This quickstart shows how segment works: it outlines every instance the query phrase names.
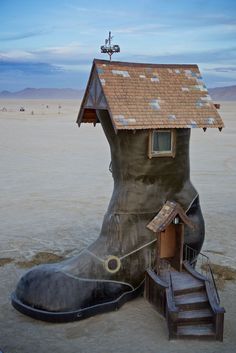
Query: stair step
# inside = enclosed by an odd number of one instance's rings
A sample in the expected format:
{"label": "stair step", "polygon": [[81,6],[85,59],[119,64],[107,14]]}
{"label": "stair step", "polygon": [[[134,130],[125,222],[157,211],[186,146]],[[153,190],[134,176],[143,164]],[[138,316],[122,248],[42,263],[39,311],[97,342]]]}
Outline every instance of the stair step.
{"label": "stair step", "polygon": [[192,323],[211,322],[213,318],[213,316],[211,310],[207,309],[201,309],[197,310],[190,310],[180,311],[178,315],[178,322],[184,323],[186,324],[191,322]]}
{"label": "stair step", "polygon": [[171,271],[171,275],[173,288],[175,294],[179,293],[180,294],[186,292],[186,293],[201,290],[205,287],[204,282],[194,277],[190,274],[186,272],[182,271],[182,272],[175,271]]}
{"label": "stair step", "polygon": [[195,292],[191,293],[179,295],[175,297],[175,301],[176,305],[183,309],[186,308],[190,308],[188,309],[194,308],[192,309],[197,308],[206,307],[208,303],[208,299],[206,293],[204,292]]}
{"label": "stair step", "polygon": [[176,296],[180,295],[185,294],[196,292],[200,292],[204,290],[205,289],[205,285],[204,284],[200,284],[197,286],[191,287],[187,287],[187,285],[184,289],[184,287],[178,289],[174,289],[174,295]]}
{"label": "stair step", "polygon": [[177,336],[183,338],[215,338],[215,333],[213,324],[201,324],[199,325],[187,325],[189,326],[183,325],[178,325],[177,332]]}

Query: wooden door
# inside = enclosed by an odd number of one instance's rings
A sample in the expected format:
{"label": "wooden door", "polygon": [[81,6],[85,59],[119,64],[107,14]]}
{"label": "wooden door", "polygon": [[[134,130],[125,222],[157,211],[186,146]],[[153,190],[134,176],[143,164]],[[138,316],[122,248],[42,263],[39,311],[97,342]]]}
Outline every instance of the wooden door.
{"label": "wooden door", "polygon": [[175,226],[174,224],[170,224],[166,229],[166,230],[160,233],[160,258],[170,258],[175,256],[176,246],[176,235]]}
{"label": "wooden door", "polygon": [[180,224],[176,225],[172,223],[171,223],[164,231],[160,233],[159,250],[159,258],[162,259],[167,259],[171,266],[177,270],[180,271],[182,270],[183,248],[183,240],[184,234],[183,229],[183,224]]}

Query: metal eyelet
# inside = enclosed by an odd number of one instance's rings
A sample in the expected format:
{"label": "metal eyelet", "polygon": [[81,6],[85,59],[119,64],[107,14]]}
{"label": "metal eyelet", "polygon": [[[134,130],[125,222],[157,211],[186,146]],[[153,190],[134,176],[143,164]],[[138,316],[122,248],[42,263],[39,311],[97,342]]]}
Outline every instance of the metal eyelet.
{"label": "metal eyelet", "polygon": [[104,265],[106,270],[110,273],[114,273],[118,272],[121,266],[121,262],[119,258],[115,256],[111,255],[105,260]]}

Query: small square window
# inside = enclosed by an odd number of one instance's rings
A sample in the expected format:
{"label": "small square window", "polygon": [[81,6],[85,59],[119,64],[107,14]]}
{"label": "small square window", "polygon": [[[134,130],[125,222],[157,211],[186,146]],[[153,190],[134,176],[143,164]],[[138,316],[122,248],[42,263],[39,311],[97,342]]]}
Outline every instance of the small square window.
{"label": "small square window", "polygon": [[174,136],[175,138],[174,131],[172,130],[155,130],[150,133],[149,150],[149,158],[156,157],[167,157],[169,156],[174,157],[175,155],[175,141]]}

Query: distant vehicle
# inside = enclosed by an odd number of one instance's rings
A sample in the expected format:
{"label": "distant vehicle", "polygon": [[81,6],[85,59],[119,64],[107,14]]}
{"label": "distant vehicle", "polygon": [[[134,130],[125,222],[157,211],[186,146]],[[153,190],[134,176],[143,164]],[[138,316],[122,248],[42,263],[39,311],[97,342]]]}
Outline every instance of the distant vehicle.
{"label": "distant vehicle", "polygon": [[25,111],[25,109],[26,108],[22,107],[20,109],[21,112]]}

